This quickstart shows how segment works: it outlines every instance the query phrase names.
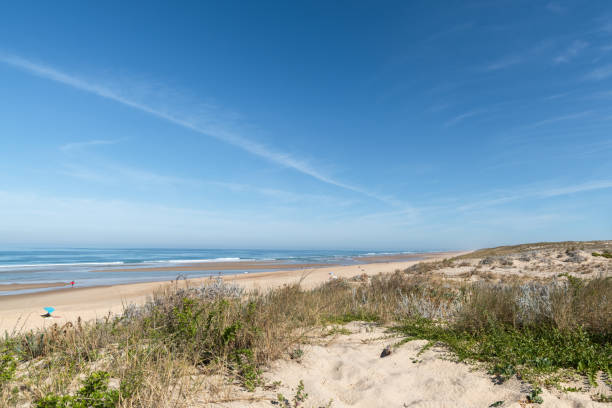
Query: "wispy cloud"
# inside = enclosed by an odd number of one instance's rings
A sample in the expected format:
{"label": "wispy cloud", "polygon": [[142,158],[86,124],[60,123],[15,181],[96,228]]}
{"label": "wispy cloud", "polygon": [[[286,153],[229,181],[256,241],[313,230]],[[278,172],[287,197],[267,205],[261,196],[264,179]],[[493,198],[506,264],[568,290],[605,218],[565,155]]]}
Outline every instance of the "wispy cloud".
{"label": "wispy cloud", "polygon": [[118,142],[115,140],[90,140],[92,141],[74,142],[65,144],[60,146],[60,150],[65,151],[79,150],[95,146],[116,144]]}
{"label": "wispy cloud", "polygon": [[579,40],[575,40],[565,51],[552,60],[557,64],[564,63],[568,62],[577,56],[585,49],[589,46],[589,43],[584,41]]}
{"label": "wispy cloud", "polygon": [[555,45],[558,39],[546,39],[536,43],[529,47],[510,53],[495,60],[489,62],[478,68],[479,71],[490,72],[503,70],[519,64],[530,62]]}
{"label": "wispy cloud", "polygon": [[460,211],[466,211],[505,204],[509,202],[530,199],[541,199],[587,192],[612,188],[612,180],[595,180],[582,183],[559,187],[541,187],[537,188],[533,187],[524,188],[520,188],[513,191],[502,192],[498,192],[495,196],[479,200],[475,200],[467,204],[456,207]]}
{"label": "wispy cloud", "polygon": [[558,99],[563,98],[571,94],[570,92],[565,92],[563,93],[554,94],[543,98],[543,100],[554,100]]}
{"label": "wispy cloud", "polygon": [[221,181],[204,181],[205,184],[219,187],[234,192],[240,193],[255,194],[266,197],[286,203],[307,202],[315,202],[319,204],[330,204],[336,206],[346,206],[355,204],[355,200],[340,199],[329,195],[302,193],[274,188],[255,186],[256,185]]}
{"label": "wispy cloud", "polygon": [[476,110],[472,110],[456,116],[451,119],[445,123],[444,124],[445,127],[448,127],[453,126],[471,117],[472,117],[483,114],[484,113],[488,111],[482,109],[478,109]]}
{"label": "wispy cloud", "polygon": [[133,190],[139,190],[154,189],[154,191],[162,191],[159,189],[171,189],[177,187],[187,187],[192,191],[203,191],[212,187],[218,187],[224,190],[233,192],[259,196],[274,200],[280,203],[302,203],[307,202],[319,205],[332,205],[336,207],[345,207],[356,203],[357,201],[329,195],[303,193],[274,188],[231,182],[205,180],[162,174],[145,169],[105,162],[95,164],[68,163],[63,165],[59,173],[66,176],[91,182],[109,185],[122,185]]}
{"label": "wispy cloud", "polygon": [[584,78],[588,80],[593,80],[598,81],[606,79],[611,76],[612,76],[612,64],[602,66],[595,69],[586,74]]}
{"label": "wispy cloud", "polygon": [[570,120],[579,119],[587,116],[593,113],[588,109],[587,111],[558,116],[546,119],[524,126],[522,128],[531,128],[538,127],[555,123]]}
{"label": "wispy cloud", "polygon": [[574,194],[577,193],[612,188],[612,180],[599,180],[597,181],[593,181],[587,182],[580,184],[555,188],[551,188],[540,191],[535,193],[536,196],[541,197],[551,197]]}
{"label": "wispy cloud", "polygon": [[218,139],[266,160],[297,171],[325,183],[356,192],[389,204],[393,204],[393,200],[359,187],[335,179],[323,173],[310,164],[287,153],[273,149],[262,144],[246,138],[228,128],[219,125],[213,126],[201,125],[189,115],[160,109],[137,100],[127,95],[125,90],[119,91],[94,81],[84,79],[80,77],[66,73],[46,65],[34,62],[16,55],[0,54],[0,61],[11,66],[21,69],[29,73],[96,95],[149,114],[200,134]]}
{"label": "wispy cloud", "polygon": [[203,183],[199,180],[188,178],[164,175],[142,169],[111,163],[106,163],[94,165],[91,164],[85,165],[78,163],[68,163],[63,166],[59,173],[63,175],[88,181],[110,184],[124,184],[128,183],[135,188],[143,188],[164,186],[168,187],[173,186],[187,186],[192,187],[201,186]]}
{"label": "wispy cloud", "polygon": [[511,56],[506,56],[499,59],[491,62],[482,68],[486,71],[493,71],[502,70],[518,64],[523,62],[524,58],[518,55],[509,55]]}

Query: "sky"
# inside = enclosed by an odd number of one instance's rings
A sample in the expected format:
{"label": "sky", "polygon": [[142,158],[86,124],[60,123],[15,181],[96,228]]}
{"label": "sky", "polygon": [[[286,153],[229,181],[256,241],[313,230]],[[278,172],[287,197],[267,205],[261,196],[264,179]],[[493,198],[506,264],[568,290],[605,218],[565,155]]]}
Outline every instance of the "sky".
{"label": "sky", "polygon": [[524,242],[612,239],[612,4],[608,1],[348,1],[100,2],[4,2],[0,7],[0,246],[61,246],[331,249],[466,249]]}

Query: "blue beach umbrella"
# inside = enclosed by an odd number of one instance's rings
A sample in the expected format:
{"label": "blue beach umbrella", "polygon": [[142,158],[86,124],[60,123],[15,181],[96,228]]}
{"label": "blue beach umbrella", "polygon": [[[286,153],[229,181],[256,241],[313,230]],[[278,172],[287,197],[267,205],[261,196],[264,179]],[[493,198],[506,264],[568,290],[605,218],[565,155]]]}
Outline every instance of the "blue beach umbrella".
{"label": "blue beach umbrella", "polygon": [[45,307],[44,309],[47,313],[40,316],[46,318],[51,317],[51,313],[56,309],[52,307]]}

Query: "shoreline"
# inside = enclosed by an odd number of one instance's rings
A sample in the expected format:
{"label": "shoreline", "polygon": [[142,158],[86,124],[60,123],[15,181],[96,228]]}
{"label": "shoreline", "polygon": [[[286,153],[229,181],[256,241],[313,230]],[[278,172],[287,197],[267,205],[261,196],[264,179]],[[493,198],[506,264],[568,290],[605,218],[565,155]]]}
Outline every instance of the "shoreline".
{"label": "shoreline", "polygon": [[[238,271],[247,274],[257,271],[274,271],[297,270],[338,266],[346,266],[346,264],[338,263],[287,263],[280,260],[263,260],[259,261],[246,260],[242,261],[216,262],[203,262],[186,263],[178,265],[120,267],[111,269],[93,269],[91,273],[122,272],[205,272]],[[31,289],[44,289],[35,292],[23,293],[18,293],[14,295],[37,294],[60,290],[55,288],[70,286],[69,282],[40,282],[36,283],[20,283],[0,284],[0,297],[11,296],[11,292],[18,292]],[[363,256],[358,256],[351,258],[357,263],[382,263],[396,261],[408,261],[424,259],[424,254],[439,254],[436,252],[431,253],[411,254],[398,254]],[[70,289],[77,289],[130,284],[155,282],[172,281],[174,278],[168,279],[152,278],[152,280],[135,280],[131,282],[117,283],[105,283],[75,287]],[[217,275],[211,275],[189,278],[187,279],[199,279]],[[237,272],[231,275],[240,274]]]}
{"label": "shoreline", "polygon": [[[73,288],[64,288],[32,293],[0,296],[0,334],[6,331],[17,332],[48,327],[56,323],[60,326],[78,318],[89,320],[103,317],[121,312],[128,304],[142,304],[157,290],[161,290],[173,284],[173,280]],[[335,265],[298,269],[288,269],[272,271],[221,275],[220,278],[227,282],[237,283],[249,290],[264,290],[300,281],[305,288],[312,288],[328,280],[331,273],[340,278],[348,278],[365,273],[369,274],[386,273],[405,268],[420,261],[434,261],[470,252],[468,251],[410,254],[412,260],[362,263],[350,265]],[[218,276],[199,277],[178,281],[180,285],[197,285]],[[44,319],[39,316],[48,305],[56,308],[56,319]]]}

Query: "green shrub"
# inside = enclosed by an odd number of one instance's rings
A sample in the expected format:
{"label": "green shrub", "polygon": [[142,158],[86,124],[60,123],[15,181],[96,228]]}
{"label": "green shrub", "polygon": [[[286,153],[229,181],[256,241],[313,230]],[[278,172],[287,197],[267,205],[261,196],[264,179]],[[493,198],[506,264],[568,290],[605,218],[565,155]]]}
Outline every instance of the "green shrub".
{"label": "green shrub", "polygon": [[83,383],[82,388],[77,391],[76,395],[66,395],[60,396],[50,394],[37,401],[35,407],[38,408],[113,408],[117,406],[119,402],[119,390],[109,390],[108,387],[109,374],[107,372],[99,371],[91,374]]}
{"label": "green shrub", "polygon": [[481,330],[471,332],[456,328],[451,325],[445,325],[426,319],[408,320],[396,329],[411,339],[424,339],[445,344],[461,360],[473,360],[488,363],[491,373],[499,377],[502,381],[519,372],[524,379],[537,382],[540,374],[552,374],[559,369],[572,369],[593,379],[599,370],[612,375],[609,357],[612,353],[612,344],[604,338],[591,334],[580,328],[573,330],[560,330],[556,328],[543,326],[518,329],[513,327],[492,323]]}

